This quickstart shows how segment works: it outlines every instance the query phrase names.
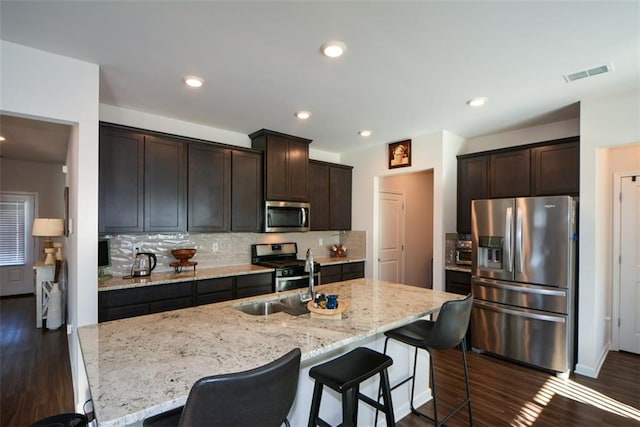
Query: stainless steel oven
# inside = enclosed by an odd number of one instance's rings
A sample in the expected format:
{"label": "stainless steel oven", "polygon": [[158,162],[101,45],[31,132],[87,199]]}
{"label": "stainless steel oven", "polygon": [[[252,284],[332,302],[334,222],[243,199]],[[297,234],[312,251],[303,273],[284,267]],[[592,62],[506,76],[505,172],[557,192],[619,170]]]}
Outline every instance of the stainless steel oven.
{"label": "stainless steel oven", "polygon": [[[308,287],[309,281],[309,274],[305,273],[297,276],[278,276],[276,273],[275,282],[275,291],[280,292],[293,289],[304,288]],[[314,282],[316,286],[321,284],[321,275],[319,270],[314,275]]]}
{"label": "stainless steel oven", "polygon": [[[305,260],[297,258],[297,243],[289,242],[291,243],[255,244],[251,246],[252,258],[252,264],[273,268],[274,270],[273,276],[274,292],[281,292],[286,290],[309,287],[309,273],[305,271]],[[321,283],[320,264],[314,262],[314,281],[317,286]]]}

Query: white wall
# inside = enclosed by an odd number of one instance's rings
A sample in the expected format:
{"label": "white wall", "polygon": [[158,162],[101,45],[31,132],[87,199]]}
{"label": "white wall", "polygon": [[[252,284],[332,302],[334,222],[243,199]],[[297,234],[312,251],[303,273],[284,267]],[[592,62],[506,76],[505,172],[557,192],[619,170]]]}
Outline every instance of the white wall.
{"label": "white wall", "polygon": [[611,221],[611,181],[608,171],[609,154],[604,148],[626,145],[640,142],[640,91],[631,91],[606,97],[582,100],[581,104],[580,201],[580,222],[579,239],[580,257],[579,278],[580,284],[578,362],[576,372],[589,376],[596,377],[606,356],[609,345],[609,325],[607,321],[611,276],[611,259],[610,252],[612,236]]}
{"label": "white wall", "polygon": [[434,187],[433,196],[434,203],[433,222],[433,263],[434,267],[433,278],[433,289],[444,290],[444,232],[455,232],[455,214],[456,184],[456,160],[455,156],[463,143],[463,139],[446,131],[412,137],[412,166],[390,170],[387,166],[388,157],[386,145],[347,153],[341,156],[343,162],[353,166],[353,191],[352,224],[354,229],[366,231],[367,237],[366,261],[366,277],[377,277],[377,248],[378,204],[377,195],[379,188],[379,177],[429,170],[433,170]]}
{"label": "white wall", "polygon": [[577,118],[547,124],[529,127],[511,131],[467,139],[462,148],[459,154],[466,154],[492,150],[509,147],[576,136],[580,134],[580,120]]}
{"label": "white wall", "polygon": [[39,199],[39,211],[36,213],[41,217],[62,218],[64,214],[64,193],[65,177],[62,171],[62,164],[24,161],[0,158],[0,190],[7,191],[18,191],[38,193]]}
{"label": "white wall", "polygon": [[[64,214],[64,198],[65,176],[62,172],[62,164],[24,161],[0,158],[0,190],[5,191],[36,192],[38,197],[36,217],[63,218]],[[42,254],[43,239],[35,239],[35,254]],[[56,237],[56,241],[61,240]]]}
{"label": "white wall", "polygon": [[[29,48],[0,40],[0,50],[2,55],[0,79],[0,111],[8,114],[69,124],[74,126],[72,140],[69,145],[68,158],[70,197],[70,215],[74,223],[74,232],[67,240],[65,246],[68,265],[68,320],[72,331],[69,337],[69,344],[76,403],[85,401],[88,389],[79,351],[77,327],[97,322],[97,211],[98,123],[99,70],[97,65]],[[80,214],[78,200],[82,200],[82,216]]]}
{"label": "white wall", "polygon": [[[101,121],[171,134],[248,148],[252,147],[248,135],[226,130],[211,127],[143,112],[113,106],[105,104],[100,104],[99,111]],[[313,142],[310,146],[310,158],[318,160],[336,163],[341,163],[339,154],[313,149]]]}

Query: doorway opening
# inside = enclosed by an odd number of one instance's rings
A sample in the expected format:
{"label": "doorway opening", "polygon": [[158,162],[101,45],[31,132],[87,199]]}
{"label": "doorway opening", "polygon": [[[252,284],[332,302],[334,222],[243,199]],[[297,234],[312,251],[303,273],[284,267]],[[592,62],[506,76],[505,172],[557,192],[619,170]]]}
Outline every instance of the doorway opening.
{"label": "doorway opening", "polygon": [[378,279],[392,281],[432,289],[433,282],[433,170],[381,177],[378,182],[377,201],[378,210],[377,245]]}
{"label": "doorway opening", "polygon": [[640,312],[638,304],[640,298],[640,171],[614,174],[614,210],[613,219],[614,225],[613,248],[613,326],[612,340],[613,348],[634,353],[640,354],[640,328],[636,319]]}

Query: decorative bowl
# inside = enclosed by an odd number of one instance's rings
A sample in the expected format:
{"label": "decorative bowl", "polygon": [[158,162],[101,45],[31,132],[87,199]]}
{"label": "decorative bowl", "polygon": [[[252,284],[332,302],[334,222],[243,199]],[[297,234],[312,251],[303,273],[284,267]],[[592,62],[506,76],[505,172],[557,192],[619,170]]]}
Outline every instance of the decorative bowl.
{"label": "decorative bowl", "polygon": [[178,260],[182,262],[186,261],[193,257],[196,253],[197,250],[193,248],[181,248],[179,249],[175,249],[171,250],[172,255]]}

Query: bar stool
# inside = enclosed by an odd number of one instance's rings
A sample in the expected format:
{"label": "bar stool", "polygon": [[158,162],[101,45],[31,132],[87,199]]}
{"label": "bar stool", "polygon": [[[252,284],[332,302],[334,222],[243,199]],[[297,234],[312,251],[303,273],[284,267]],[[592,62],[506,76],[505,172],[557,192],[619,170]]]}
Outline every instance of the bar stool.
{"label": "bar stool", "polygon": [[[361,400],[373,407],[385,413],[387,426],[395,425],[389,380],[387,372],[387,368],[392,365],[393,361],[389,356],[364,347],[358,347],[348,353],[310,369],[309,374],[315,381],[313,396],[308,426],[315,427],[319,424],[324,427],[331,426],[319,417],[319,412],[323,388],[324,385],[342,394],[342,415],[343,421],[342,426],[347,427],[357,426],[358,402]],[[359,392],[360,384],[376,374],[380,374],[380,385],[384,401],[384,405]]]}
{"label": "bar stool", "polygon": [[197,380],[191,389],[184,407],[177,408],[144,420],[143,427],[159,427],[178,426],[182,427],[219,426],[257,426],[274,427],[289,423],[286,417],[293,403],[297,389],[301,352],[297,347],[278,359],[265,365],[248,371],[205,377]]}
{"label": "bar stool", "polygon": [[[407,382],[412,380],[410,406],[412,412],[433,422],[436,427],[443,425],[446,421],[466,405],[468,406],[469,416],[469,425],[473,426],[470,393],[466,355],[466,346],[465,335],[468,328],[473,302],[473,297],[470,293],[465,299],[445,302],[440,310],[436,321],[418,320],[407,325],[385,332],[386,338],[384,348],[386,354],[388,340],[393,339],[415,347],[413,374],[394,386],[392,390]],[[451,412],[439,421],[437,412],[437,397],[435,375],[435,368],[432,350],[437,349],[449,349],[461,345],[466,389],[466,398]],[[431,381],[433,392],[433,417],[418,411],[413,404],[414,397],[417,356],[418,349],[423,349],[429,352]]]}
{"label": "bar stool", "polygon": [[88,419],[85,415],[77,413],[64,413],[48,417],[30,425],[29,427],[84,427],[88,426]]}

